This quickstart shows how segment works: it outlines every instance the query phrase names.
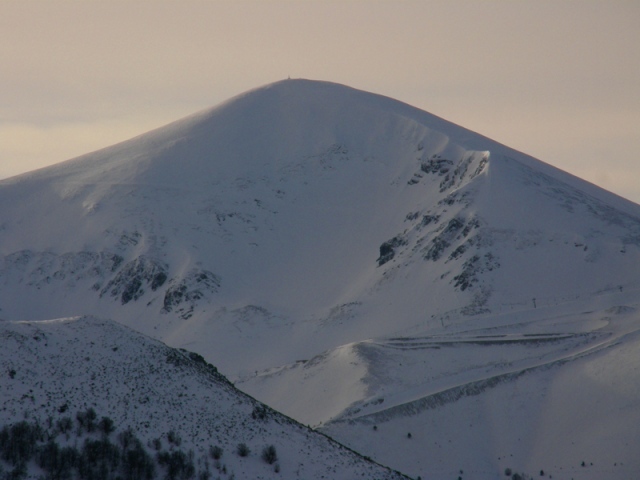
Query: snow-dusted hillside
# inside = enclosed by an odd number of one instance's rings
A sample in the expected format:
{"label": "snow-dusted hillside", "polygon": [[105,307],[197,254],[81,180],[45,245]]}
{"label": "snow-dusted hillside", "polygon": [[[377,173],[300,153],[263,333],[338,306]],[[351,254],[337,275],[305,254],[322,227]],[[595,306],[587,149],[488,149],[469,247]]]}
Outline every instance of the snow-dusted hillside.
{"label": "snow-dusted hillside", "polygon": [[[171,345],[200,353],[247,392],[303,422],[319,426],[374,456],[417,475],[425,464],[408,457],[389,457],[346,431],[344,426],[374,413],[403,411],[405,404],[430,402],[447,392],[508,378],[469,400],[460,397],[433,410],[434,415],[509,387],[528,392],[530,379],[539,378],[557,398],[563,398],[555,382],[570,368],[591,368],[596,354],[607,356],[637,321],[640,300],[640,207],[521,153],[396,100],[325,82],[287,80],[250,91],[223,104],[118,145],[0,183],[0,315],[8,319],[37,319],[92,314],[111,318]],[[529,418],[538,405],[528,405],[480,428],[479,438],[490,434],[511,439],[502,429]],[[527,459],[553,458],[536,447],[514,450],[514,468],[531,468]],[[418,450],[437,441],[443,431],[419,416],[425,438],[413,444]],[[449,454],[440,457],[446,479],[459,470],[443,458],[453,458],[470,445],[455,437]],[[486,455],[503,456],[503,451],[485,442],[486,454],[472,457],[488,471],[501,466]],[[615,421],[615,412],[584,403],[589,417]],[[605,321],[617,307],[626,312],[627,331]],[[626,462],[633,450],[623,434],[612,443]],[[554,423],[575,444],[570,424]],[[393,412],[388,421],[401,426],[404,417]],[[602,393],[612,387],[604,382],[590,387]],[[629,411],[636,415],[640,398],[632,398]]]}
{"label": "snow-dusted hillside", "polygon": [[[236,389],[210,365],[196,354],[171,348],[111,321],[85,317],[81,318],[33,322],[0,321],[2,379],[0,393],[0,426],[25,419],[37,421],[44,426],[68,415],[75,422],[75,415],[90,408],[113,420],[116,431],[130,427],[145,445],[158,438],[165,449],[169,444],[168,435],[181,437],[180,448],[185,451],[193,450],[199,468],[208,460],[213,477],[234,478],[406,478],[367,460],[323,436],[265,407]],[[276,447],[278,471],[260,458],[260,453],[268,444]],[[223,452],[217,469],[209,453],[212,446],[221,448]],[[246,457],[237,456],[236,447],[244,442],[252,452]]]}
{"label": "snow-dusted hillside", "polygon": [[[321,364],[304,372],[310,378],[323,369],[344,372],[339,382],[359,381],[365,393],[321,428],[325,433],[390,466],[400,466],[408,475],[447,479],[461,468],[472,478],[492,479],[508,468],[534,475],[542,471],[556,479],[634,478],[640,470],[640,462],[636,453],[640,440],[640,389],[638,303],[634,307],[624,306],[567,315],[556,310],[547,318],[534,319],[521,314],[483,321],[484,328],[430,336],[398,338],[355,344],[346,361],[337,366]],[[296,383],[296,376],[285,374],[278,384]]]}

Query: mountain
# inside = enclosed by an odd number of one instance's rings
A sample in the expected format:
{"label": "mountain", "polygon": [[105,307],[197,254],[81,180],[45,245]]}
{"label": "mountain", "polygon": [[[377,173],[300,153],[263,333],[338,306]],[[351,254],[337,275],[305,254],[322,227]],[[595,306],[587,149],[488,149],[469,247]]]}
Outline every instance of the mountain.
{"label": "mountain", "polygon": [[[508,467],[531,473],[550,468],[555,478],[602,478],[576,458],[606,466],[608,478],[623,478],[639,466],[633,448],[639,440],[626,420],[640,414],[639,392],[618,383],[638,377],[632,367],[640,283],[640,207],[538,160],[396,100],[325,82],[286,80],[247,92],[222,104],[123,143],[60,164],[0,182],[0,316],[28,320],[92,314],[110,318],[170,345],[198,352],[245,391],[295,419],[322,429],[355,449],[411,475],[429,476],[435,468],[445,478],[476,468],[475,478],[492,478]],[[584,378],[585,391],[565,378]]]}
{"label": "mountain", "polygon": [[[171,348],[114,322],[90,317],[31,322],[0,321],[2,379],[0,419],[4,425],[26,419],[44,427],[58,424],[61,418],[69,418],[73,424],[70,430],[75,431],[82,413],[91,409],[112,420],[114,430],[132,429],[143,445],[158,443],[156,448],[147,448],[154,454],[164,450],[189,452],[201,471],[205,471],[205,463],[209,461],[211,474],[223,478],[367,478],[401,479],[405,477],[363,458],[339,444],[275,412],[239,391],[197,354]],[[268,463],[260,458],[260,452],[269,445],[275,447],[277,462]],[[243,458],[234,452],[241,442],[249,447],[249,455]],[[220,461],[216,463],[209,453],[212,446],[221,449]],[[39,478],[37,469],[31,466],[32,478]],[[58,433],[63,445],[65,434]]]}

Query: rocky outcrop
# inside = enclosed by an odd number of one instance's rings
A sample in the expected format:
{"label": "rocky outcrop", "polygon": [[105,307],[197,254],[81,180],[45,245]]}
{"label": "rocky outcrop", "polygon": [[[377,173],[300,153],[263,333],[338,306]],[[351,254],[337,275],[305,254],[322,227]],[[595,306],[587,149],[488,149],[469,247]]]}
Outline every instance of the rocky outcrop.
{"label": "rocky outcrop", "polygon": [[198,301],[217,291],[220,286],[220,281],[218,277],[210,271],[198,269],[191,269],[184,278],[176,279],[172,279],[165,293],[163,303],[163,312],[170,312],[175,311],[181,317],[186,319],[192,316],[195,307]]}
{"label": "rocky outcrop", "polygon": [[133,300],[138,300],[145,292],[148,289],[155,291],[165,283],[168,277],[167,272],[168,266],[156,260],[144,256],[140,256],[131,261],[126,263],[119,271],[117,275],[102,289],[100,296],[109,295],[120,299],[123,305]]}

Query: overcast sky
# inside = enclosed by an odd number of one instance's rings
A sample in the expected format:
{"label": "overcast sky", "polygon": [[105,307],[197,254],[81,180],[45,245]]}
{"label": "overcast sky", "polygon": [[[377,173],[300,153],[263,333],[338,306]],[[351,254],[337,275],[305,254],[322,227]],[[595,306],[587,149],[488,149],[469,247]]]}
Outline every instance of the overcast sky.
{"label": "overcast sky", "polygon": [[288,0],[218,1],[0,0],[0,179],[54,163],[116,143],[222,101],[240,92],[290,76],[332,81],[396,98],[499,141],[640,203],[640,0],[575,0],[498,1],[494,0],[340,1]]}

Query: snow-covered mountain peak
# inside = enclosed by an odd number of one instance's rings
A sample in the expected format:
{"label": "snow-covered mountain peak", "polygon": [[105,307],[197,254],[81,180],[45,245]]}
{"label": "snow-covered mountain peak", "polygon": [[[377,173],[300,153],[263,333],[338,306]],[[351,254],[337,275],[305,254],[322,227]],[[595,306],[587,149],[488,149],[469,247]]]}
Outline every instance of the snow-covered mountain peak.
{"label": "snow-covered mountain peak", "polygon": [[[514,150],[399,101],[332,83],[303,80],[284,80],[247,92],[219,105],[117,145],[36,172],[0,182],[0,200],[5,207],[0,218],[0,243],[5,283],[24,285],[25,302],[0,299],[3,314],[14,319],[77,315],[125,306],[132,325],[180,343],[194,332],[173,324],[173,319],[258,318],[281,326],[321,324],[336,311],[347,310],[360,321],[348,321],[337,334],[334,323],[327,329],[326,348],[366,337],[398,333],[409,328],[431,328],[439,322],[430,320],[453,311],[468,315],[495,310],[501,304],[587,293],[636,282],[634,263],[640,241],[640,208]],[[160,320],[138,322],[150,309]],[[388,317],[402,318],[390,325]]]}
{"label": "snow-covered mountain peak", "polygon": [[[334,430],[345,439],[344,424],[361,417],[365,429],[374,418],[397,420],[394,413],[435,405],[445,396],[493,388],[495,380],[512,382],[531,370],[543,372],[599,351],[607,338],[624,338],[631,331],[640,289],[640,207],[533,158],[428,113],[392,99],[327,82],[285,80],[247,92],[217,106],[112,147],[0,183],[0,317],[13,320],[94,316],[109,317],[170,345],[196,351],[251,393],[292,415]],[[394,362],[410,365],[400,381],[391,380]],[[443,369],[424,373],[438,357]],[[496,356],[485,356],[487,344]]]}
{"label": "snow-covered mountain peak", "polygon": [[[186,186],[198,185],[212,178],[246,174],[252,171],[284,168],[311,154],[321,154],[333,145],[348,145],[351,151],[357,151],[364,157],[376,157],[381,161],[394,161],[382,155],[392,147],[398,156],[408,149],[428,147],[423,153],[457,157],[465,150],[476,148],[482,137],[415,108],[392,99],[332,83],[304,80],[283,80],[245,93],[220,104],[125,142],[31,174],[26,176],[45,177],[82,184],[110,184],[145,183],[176,186],[182,183]],[[16,179],[4,181],[14,183]]]}

